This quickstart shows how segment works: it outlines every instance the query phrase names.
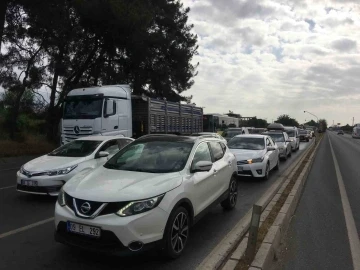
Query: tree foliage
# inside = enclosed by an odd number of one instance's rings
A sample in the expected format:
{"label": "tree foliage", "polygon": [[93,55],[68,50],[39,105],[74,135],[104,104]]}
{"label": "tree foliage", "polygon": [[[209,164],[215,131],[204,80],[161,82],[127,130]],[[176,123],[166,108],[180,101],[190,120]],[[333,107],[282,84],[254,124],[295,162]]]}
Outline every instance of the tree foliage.
{"label": "tree foliage", "polygon": [[284,115],[280,115],[277,119],[276,122],[281,124],[285,126],[294,126],[298,127],[299,125],[299,124],[296,119],[290,117],[289,115],[283,114]]}
{"label": "tree foliage", "polygon": [[244,126],[250,127],[261,128],[266,128],[268,124],[266,120],[262,119],[259,119],[255,117],[251,119],[246,121],[245,122]]}
{"label": "tree foliage", "polygon": [[88,86],[125,83],[131,85],[134,94],[144,94],[165,98],[172,101],[182,101],[190,102],[191,98],[182,94],[193,85],[197,66],[192,63],[193,56],[197,54],[197,37],[192,32],[193,25],[188,24],[189,8],[185,8],[178,0],[71,0],[7,0],[5,26],[2,37],[6,53],[1,56],[0,83],[5,89],[16,92],[20,99],[25,91],[46,87],[50,93],[50,100],[48,108],[48,134],[51,139],[58,122],[60,107],[65,96],[72,88]]}
{"label": "tree foliage", "polygon": [[326,119],[320,119],[319,122],[319,129],[322,129],[320,130],[325,131],[327,128],[328,127]]}

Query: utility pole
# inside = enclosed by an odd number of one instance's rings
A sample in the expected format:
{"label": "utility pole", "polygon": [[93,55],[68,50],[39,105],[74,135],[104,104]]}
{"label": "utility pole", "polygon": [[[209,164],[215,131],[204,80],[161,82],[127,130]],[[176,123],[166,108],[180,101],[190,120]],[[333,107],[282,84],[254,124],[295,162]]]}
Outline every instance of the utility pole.
{"label": "utility pole", "polygon": [[354,125],[354,118],[353,116],[352,125],[353,127]]}

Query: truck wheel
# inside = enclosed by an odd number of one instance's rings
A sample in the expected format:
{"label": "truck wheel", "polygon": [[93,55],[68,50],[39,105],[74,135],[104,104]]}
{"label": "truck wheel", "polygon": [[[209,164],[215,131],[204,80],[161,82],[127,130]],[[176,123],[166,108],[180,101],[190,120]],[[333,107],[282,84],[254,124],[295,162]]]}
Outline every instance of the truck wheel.
{"label": "truck wheel", "polygon": [[221,202],[221,206],[226,210],[232,210],[236,205],[237,200],[238,188],[237,180],[235,176],[232,176],[230,181],[229,188],[229,192],[228,196],[225,200]]}

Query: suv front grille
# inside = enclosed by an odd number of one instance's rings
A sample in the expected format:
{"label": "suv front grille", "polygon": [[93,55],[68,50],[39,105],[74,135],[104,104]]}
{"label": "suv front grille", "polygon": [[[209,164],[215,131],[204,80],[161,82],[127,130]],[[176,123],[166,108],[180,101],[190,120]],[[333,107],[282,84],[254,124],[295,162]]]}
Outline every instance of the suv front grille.
{"label": "suv front grille", "polygon": [[[100,212],[98,216],[101,216],[115,213],[129,203],[130,202],[127,201],[123,202],[111,202],[106,205],[104,209]],[[84,202],[88,202],[90,204],[92,211],[86,214],[90,216],[105,202],[98,202],[83,200],[77,199],[75,198],[77,208],[79,211],[81,206]],[[76,214],[76,210],[75,210],[73,197],[66,193],[65,194],[65,202],[68,207]]]}

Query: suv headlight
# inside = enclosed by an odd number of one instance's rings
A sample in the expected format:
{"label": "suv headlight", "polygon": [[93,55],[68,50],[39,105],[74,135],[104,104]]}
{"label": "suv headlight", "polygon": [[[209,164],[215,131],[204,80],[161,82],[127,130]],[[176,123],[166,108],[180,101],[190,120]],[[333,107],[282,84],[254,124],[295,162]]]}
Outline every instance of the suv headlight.
{"label": "suv headlight", "polygon": [[79,165],[72,165],[74,166],[70,166],[62,169],[54,170],[46,172],[47,175],[50,176],[60,175],[64,175],[69,173],[77,167]]}
{"label": "suv headlight", "polygon": [[251,159],[247,160],[248,164],[257,163],[261,163],[264,159],[264,157],[260,157],[260,158]]}
{"label": "suv headlight", "polygon": [[63,187],[62,187],[59,192],[57,202],[58,200],[59,205],[63,207],[66,205],[65,197],[65,193],[63,189]]}
{"label": "suv headlight", "polygon": [[153,209],[159,205],[165,194],[162,194],[162,195],[144,200],[138,201],[134,201],[129,203],[118,211],[119,212],[116,212],[117,215],[122,217],[134,215],[149,211]]}

